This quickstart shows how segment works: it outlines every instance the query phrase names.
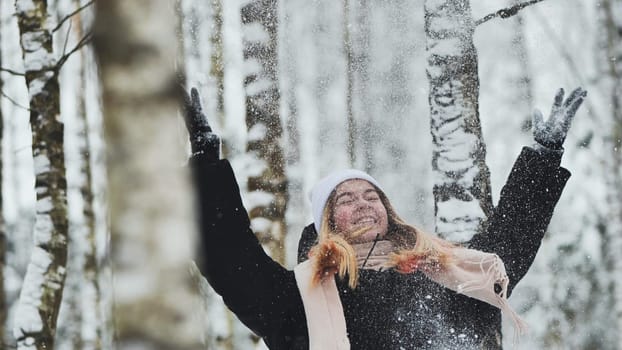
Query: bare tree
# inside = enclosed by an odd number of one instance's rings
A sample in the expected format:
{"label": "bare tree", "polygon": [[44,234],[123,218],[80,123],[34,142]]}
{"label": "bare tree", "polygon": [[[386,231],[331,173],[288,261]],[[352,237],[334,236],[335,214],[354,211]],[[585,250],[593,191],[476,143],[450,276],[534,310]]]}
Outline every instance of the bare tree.
{"label": "bare tree", "polygon": [[[262,0],[250,2],[241,8],[242,22],[245,28],[244,49],[244,56],[249,67],[255,67],[245,79],[246,97],[246,119],[249,135],[247,151],[261,160],[260,171],[250,175],[248,181],[248,197],[257,199],[256,206],[248,208],[254,230],[262,243],[270,249],[271,256],[281,264],[285,264],[285,236],[286,232],[285,213],[288,199],[287,184],[285,173],[284,153],[280,143],[283,131],[280,118],[279,108],[280,98],[277,75],[278,61],[277,55],[278,25],[277,0]],[[254,32],[253,36],[247,35]]]}
{"label": "bare tree", "polygon": [[53,53],[52,32],[47,28],[48,14],[47,2],[43,0],[27,1],[17,0],[15,4],[19,27],[26,81],[30,97],[30,122],[32,130],[32,145],[35,167],[35,187],[37,195],[34,246],[20,295],[18,317],[15,323],[15,332],[19,348],[53,349],[57,318],[62,296],[66,270],[67,250],[67,208],[63,125],[60,121],[58,66]]}

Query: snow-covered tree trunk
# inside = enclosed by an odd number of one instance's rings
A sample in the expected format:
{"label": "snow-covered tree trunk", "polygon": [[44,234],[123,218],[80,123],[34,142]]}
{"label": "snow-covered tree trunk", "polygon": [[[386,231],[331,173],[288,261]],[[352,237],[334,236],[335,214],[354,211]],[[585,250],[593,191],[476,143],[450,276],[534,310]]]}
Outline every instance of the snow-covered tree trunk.
{"label": "snow-covered tree trunk", "polygon": [[278,53],[277,49],[278,33],[278,0],[260,0],[247,3],[241,10],[244,36],[244,55],[249,74],[245,77],[246,101],[246,121],[249,132],[247,152],[255,156],[259,162],[249,171],[247,199],[249,214],[253,228],[263,245],[268,247],[273,259],[283,264],[285,263],[285,237],[286,233],[285,214],[288,198],[284,158],[281,140],[283,132],[280,117],[280,99],[278,79]]}
{"label": "snow-covered tree trunk", "polygon": [[524,131],[531,130],[531,114],[534,109],[532,78],[531,74],[529,54],[526,47],[525,26],[523,15],[520,12],[510,26],[513,32],[512,44],[518,56],[519,71],[516,83],[518,90],[522,108],[519,107],[519,112],[525,112],[522,117],[523,123],[521,130]]}
{"label": "snow-covered tree trunk", "polygon": [[[610,150],[607,173],[608,191],[608,200],[610,211],[607,216],[606,239],[605,265],[610,272],[611,282],[611,289],[613,293],[615,319],[617,320],[617,329],[622,329],[622,259],[618,256],[622,248],[622,118],[622,0],[607,0],[600,3],[604,16],[606,52],[605,60],[600,60],[607,62],[607,71],[611,85],[610,105],[612,110],[611,117],[610,133],[606,139],[605,148]],[[622,348],[622,337],[618,336],[617,348]]]}
{"label": "snow-covered tree trunk", "polygon": [[355,153],[360,155],[354,165],[370,173],[374,173],[375,167],[374,160],[377,146],[375,134],[379,129],[374,120],[375,108],[372,92],[372,83],[371,76],[372,72],[370,43],[372,34],[371,22],[370,18],[373,3],[368,0],[353,1],[349,13],[344,13],[344,17],[350,20],[350,36],[352,51],[348,58],[353,77],[353,112],[355,121],[354,125]]}
{"label": "snow-covered tree trunk", "polygon": [[366,0],[360,1],[354,1],[344,0],[343,12],[344,52],[345,56],[347,81],[346,102],[348,112],[347,121],[348,141],[347,139],[348,157],[352,167],[361,168],[368,172],[373,172],[373,159],[374,149],[377,145],[373,141],[373,119],[372,100],[370,94],[370,37],[371,33],[370,22],[370,2]]}
{"label": "snow-covered tree trunk", "polygon": [[471,13],[469,0],[450,1],[446,0],[425,0],[425,27],[428,63],[427,72],[429,80],[429,99],[433,148],[434,193],[435,203],[436,231],[441,237],[458,242],[468,242],[473,236],[492,211],[489,172],[485,159],[486,151],[482,136],[478,107],[479,86],[477,53],[473,41],[474,23]]}
{"label": "snow-covered tree trunk", "polygon": [[[313,3],[303,0],[279,1],[280,60],[279,65],[281,74],[281,99],[284,103],[282,112],[285,126],[284,132],[285,140],[285,158],[287,169],[289,198],[286,212],[288,227],[287,252],[295,252],[298,246],[299,234],[309,222],[309,217],[303,214],[311,212],[307,195],[311,185],[316,181],[317,173],[315,154],[318,150],[317,126],[320,122],[317,110],[319,106],[313,98],[314,92],[314,79],[316,79],[317,63],[315,57],[314,31],[309,29],[309,23],[315,23],[317,8]],[[295,265],[298,257],[291,254],[287,258],[290,267]],[[299,17],[298,13],[306,13]]]}
{"label": "snow-covered tree trunk", "polygon": [[[84,91],[84,115],[86,119],[85,138],[88,142],[85,164],[88,168],[84,171],[89,174],[88,187],[92,196],[89,201],[91,207],[84,210],[90,232],[87,236],[88,244],[84,268],[86,280],[83,290],[82,301],[87,314],[83,315],[83,321],[87,324],[82,327],[82,338],[94,348],[109,349],[113,348],[113,342],[114,330],[112,308],[113,302],[111,285],[113,280],[111,268],[110,245],[110,236],[106,194],[107,188],[106,177],[105,156],[100,78],[93,45],[89,43],[82,51]],[[85,10],[80,15],[84,33],[91,32],[93,28],[95,15],[94,5]],[[81,0],[83,7],[89,0]]]}
{"label": "snow-covered tree trunk", "polygon": [[[216,132],[220,134],[223,140],[222,150],[223,156],[237,166],[246,146],[245,138],[246,132],[244,113],[243,85],[241,69],[242,63],[240,5],[238,1],[227,1],[215,0],[207,2],[198,0],[182,0],[181,7],[184,52],[183,56],[187,88],[194,86],[199,89],[203,102],[203,109]],[[202,333],[206,348],[217,350],[249,349],[256,346],[256,337],[227,309],[222,300],[207,283],[204,278],[195,278],[202,300],[201,304],[203,312],[197,313],[203,326]],[[237,171],[237,177],[243,187],[245,178],[244,173]]]}
{"label": "snow-covered tree trunk", "polygon": [[[97,250],[96,220],[94,210],[93,178],[90,157],[92,147],[90,138],[91,134],[87,117],[86,100],[87,96],[83,96],[78,105],[78,120],[79,132],[82,137],[79,153],[80,174],[84,177],[79,189],[83,202],[82,212],[83,218],[83,234],[84,232],[81,270],[83,278],[80,294],[80,310],[82,310],[82,324],[80,330],[80,338],[85,349],[102,349],[103,325],[103,318],[101,312],[101,295],[99,279],[100,273]],[[85,88],[84,84],[89,75],[84,71],[89,68],[82,64],[80,77],[81,87]],[[82,62],[89,62],[83,58],[91,54],[90,48],[86,48],[81,52]]]}
{"label": "snow-covered tree trunk", "polygon": [[356,122],[354,114],[354,69],[354,56],[352,38],[351,22],[349,17],[351,5],[350,0],[343,0],[343,42],[346,61],[347,88],[346,93],[347,123],[347,151],[350,167],[355,167],[356,161],[356,149],[357,141]]}
{"label": "snow-covered tree trunk", "polygon": [[53,349],[57,317],[61,301],[66,271],[67,249],[67,209],[63,125],[60,120],[59,91],[56,62],[53,54],[52,35],[49,26],[47,2],[42,0],[17,0],[15,4],[20,33],[26,80],[30,97],[30,122],[32,130],[32,146],[35,168],[35,187],[37,195],[34,246],[20,295],[17,316],[14,327],[14,334],[17,340],[18,349]]}
{"label": "snow-covered tree trunk", "polygon": [[201,347],[202,325],[196,322],[198,296],[189,281],[188,264],[193,257],[195,224],[193,204],[184,148],[187,136],[183,131],[183,121],[178,117],[180,96],[178,77],[175,67],[178,54],[177,18],[175,14],[175,0],[140,1],[106,0],[96,2],[96,18],[94,28],[94,43],[101,71],[107,156],[110,219],[115,277],[114,290],[117,349],[137,348],[192,349]]}
{"label": "snow-covered tree trunk", "polygon": [[[5,340],[5,335],[4,331],[6,325],[8,306],[6,298],[4,281],[5,279],[6,249],[6,243],[5,222],[3,202],[4,198],[3,190],[4,188],[3,154],[4,132],[4,115],[0,107],[0,344],[4,344]],[[3,91],[3,81],[0,77],[0,91]],[[3,34],[0,27],[0,43],[2,42],[1,38]],[[0,53],[0,67],[2,67],[2,57]]]}
{"label": "snow-covered tree trunk", "polygon": [[[89,70],[95,69],[92,50],[89,45],[72,54],[60,72],[60,83],[64,92],[61,108],[66,127],[66,146],[69,222],[69,257],[67,265],[68,276],[66,282],[63,304],[59,316],[58,338],[57,349],[102,349],[103,325],[101,291],[99,285],[99,264],[97,256],[96,221],[94,210],[93,177],[91,167],[91,154],[94,154],[90,139],[93,134],[90,129],[87,107],[88,103],[97,103],[96,97],[88,94],[87,84],[98,83],[95,75],[89,74]],[[58,38],[55,42],[73,47],[91,31],[93,6],[82,8],[57,31]],[[59,22],[78,9],[85,5],[87,1],[66,0],[58,2],[58,12]],[[105,240],[99,240],[100,244],[105,244]]]}

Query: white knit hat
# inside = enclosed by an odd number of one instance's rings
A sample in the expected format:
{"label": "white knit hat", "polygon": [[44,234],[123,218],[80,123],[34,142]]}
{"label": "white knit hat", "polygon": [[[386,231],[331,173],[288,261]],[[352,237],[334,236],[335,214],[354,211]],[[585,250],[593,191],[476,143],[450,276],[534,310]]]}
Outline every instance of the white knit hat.
{"label": "white knit hat", "polygon": [[346,169],[333,172],[319,181],[313,188],[310,194],[310,198],[312,206],[312,212],[316,231],[319,234],[322,216],[327,201],[331,193],[338,185],[347,180],[356,179],[366,180],[377,187],[382,190],[378,182],[370,175],[362,171],[354,169]]}

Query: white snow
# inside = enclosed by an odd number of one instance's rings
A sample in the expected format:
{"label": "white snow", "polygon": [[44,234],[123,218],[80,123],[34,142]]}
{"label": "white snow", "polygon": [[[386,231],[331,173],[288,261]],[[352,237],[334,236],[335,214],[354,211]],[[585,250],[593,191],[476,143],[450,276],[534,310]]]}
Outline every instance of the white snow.
{"label": "white snow", "polygon": [[247,137],[249,142],[254,141],[258,141],[263,140],[266,136],[267,131],[267,127],[262,123],[257,123],[248,131],[248,135]]}
{"label": "white snow", "polygon": [[40,174],[51,171],[50,170],[50,161],[47,155],[45,154],[39,154],[34,157],[34,168],[35,174]]}
{"label": "white snow", "polygon": [[16,13],[26,13],[37,10],[33,0],[16,0],[14,3]]}
{"label": "white snow", "polygon": [[462,47],[460,38],[447,38],[449,39],[435,41],[430,43],[429,47],[432,52],[437,55],[448,56],[459,54],[461,54]]}
{"label": "white snow", "polygon": [[38,200],[37,201],[36,206],[38,214],[39,213],[47,213],[52,210],[54,206],[53,205],[52,199],[49,195]]}
{"label": "white snow", "polygon": [[48,52],[42,45],[43,35],[41,32],[31,32],[22,34],[21,42],[24,49],[24,64],[26,71],[36,71],[48,68],[53,67],[55,63],[55,59],[52,53]]}
{"label": "white snow", "polygon": [[258,218],[253,218],[251,221],[251,229],[255,232],[261,232],[263,233],[270,232],[271,227],[273,226],[273,222],[272,221],[262,217],[256,217]]}
{"label": "white snow", "polygon": [[[52,233],[54,230],[54,226],[50,215],[44,214],[40,214],[36,216],[34,228],[35,236],[35,243],[40,244],[45,244],[50,242],[52,238]],[[46,197],[46,202],[51,202],[49,197]]]}
{"label": "white snow", "polygon": [[485,216],[478,202],[474,200],[469,202],[462,201],[455,199],[451,199],[447,201],[437,203],[439,212],[446,213],[441,220],[437,221],[437,232],[442,234],[445,238],[455,242],[464,242],[469,240],[479,224],[478,218],[483,218]]}
{"label": "white snow", "polygon": [[275,198],[273,194],[269,192],[258,190],[247,193],[245,197],[245,204],[250,208],[261,207],[265,207],[270,205],[270,204]]}
{"label": "white snow", "polygon": [[268,33],[260,23],[256,22],[254,22],[243,25],[243,36],[244,40],[258,44],[264,44],[268,43],[270,38]]}
{"label": "white snow", "polygon": [[20,300],[15,320],[14,333],[15,338],[19,338],[28,333],[35,333],[41,331],[43,326],[43,322],[39,314],[39,309],[41,297],[45,288],[58,288],[58,284],[45,282],[49,267],[52,262],[52,257],[45,251],[38,247],[34,247],[32,252],[31,261],[28,267],[20,295]]}
{"label": "white snow", "polygon": [[273,87],[274,85],[275,84],[271,81],[262,77],[261,77],[251,83],[247,84],[246,89],[245,87],[246,93],[250,96],[255,96],[260,94]]}

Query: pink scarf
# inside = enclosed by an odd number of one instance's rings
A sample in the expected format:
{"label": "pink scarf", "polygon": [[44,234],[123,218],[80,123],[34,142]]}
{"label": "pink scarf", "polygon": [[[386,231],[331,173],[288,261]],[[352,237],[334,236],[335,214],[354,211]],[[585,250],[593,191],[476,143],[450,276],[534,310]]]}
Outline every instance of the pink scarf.
{"label": "pink scarf", "polygon": [[[507,300],[507,287],[509,282],[503,262],[497,255],[460,247],[453,247],[451,251],[452,263],[439,270],[420,269],[428,278],[441,285],[458,293],[480,300],[498,308],[505,314],[510,316],[515,325],[517,333],[523,333],[526,328],[526,324],[511,307]],[[322,279],[319,285],[312,287],[311,282],[315,272],[313,269],[315,256],[298,265],[294,270],[297,283],[303,301],[309,334],[310,350],[343,350],[350,349],[342,306],[333,276],[328,276]],[[389,241],[379,241],[352,245],[357,255],[358,266],[367,269],[379,270],[390,267],[389,255],[395,250],[393,244]],[[502,288],[499,293],[495,293],[495,284]]]}

